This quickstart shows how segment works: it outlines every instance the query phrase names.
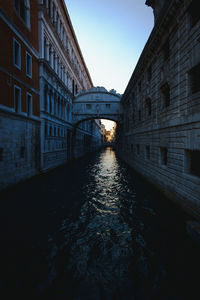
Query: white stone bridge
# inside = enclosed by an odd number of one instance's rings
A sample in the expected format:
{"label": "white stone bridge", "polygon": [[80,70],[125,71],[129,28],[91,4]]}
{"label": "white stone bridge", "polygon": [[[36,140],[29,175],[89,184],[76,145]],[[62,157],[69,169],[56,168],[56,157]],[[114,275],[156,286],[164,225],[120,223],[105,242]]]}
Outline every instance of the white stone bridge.
{"label": "white stone bridge", "polygon": [[77,124],[85,120],[94,119],[108,119],[116,122],[121,124],[121,105],[120,101],[121,99],[121,95],[112,90],[108,92],[104,87],[94,87],[86,91],[79,93],[75,98],[73,102],[73,124]]}

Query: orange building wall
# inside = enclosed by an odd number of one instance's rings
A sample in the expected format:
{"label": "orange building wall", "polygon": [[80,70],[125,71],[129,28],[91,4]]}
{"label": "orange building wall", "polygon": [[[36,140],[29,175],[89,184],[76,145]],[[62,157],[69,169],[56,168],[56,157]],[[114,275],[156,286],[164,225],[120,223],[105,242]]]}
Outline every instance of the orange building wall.
{"label": "orange building wall", "polygon": [[32,44],[34,48],[38,51],[38,5],[38,1],[36,0],[30,0],[30,7],[31,15],[30,13],[31,19],[31,26],[30,30],[28,29],[15,10],[14,5],[14,0],[0,0],[0,7],[1,9],[7,16],[16,26],[28,41]]}
{"label": "orange building wall", "polygon": [[[0,29],[1,43],[4,47],[1,47],[0,64],[0,84],[1,92],[0,103],[9,107],[12,108],[14,107],[14,84],[21,88],[22,106],[22,112],[26,112],[26,93],[28,92],[32,95],[33,107],[33,115],[39,116],[40,112],[39,103],[39,73],[38,58],[34,56],[30,50],[23,42],[9,27],[0,17]],[[31,1],[31,31],[25,26],[23,22],[20,18],[16,13],[13,5],[14,1],[9,0],[5,1],[0,0],[1,8],[6,15],[10,17],[11,25],[13,21],[17,25],[17,29],[26,41],[32,46],[38,50],[38,36],[37,5],[37,1]],[[13,37],[20,43],[21,47],[21,70],[14,66],[13,55]],[[32,59],[32,78],[29,78],[26,74],[26,51],[31,55]]]}

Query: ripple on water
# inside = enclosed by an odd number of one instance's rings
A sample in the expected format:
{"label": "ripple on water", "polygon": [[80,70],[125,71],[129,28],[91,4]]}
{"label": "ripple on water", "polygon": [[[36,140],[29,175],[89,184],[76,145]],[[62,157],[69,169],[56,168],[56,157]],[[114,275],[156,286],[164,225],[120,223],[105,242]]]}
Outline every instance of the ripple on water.
{"label": "ripple on water", "polygon": [[[60,232],[63,246],[67,256],[65,267],[65,274],[71,274],[67,277],[73,284],[73,299],[77,300],[120,299],[128,300],[155,299],[165,299],[165,298],[157,296],[162,289],[162,285],[165,286],[167,273],[162,263],[159,251],[155,250],[151,245],[152,231],[154,227],[157,235],[157,214],[150,204],[148,198],[141,188],[141,196],[135,191],[133,180],[127,176],[127,169],[117,161],[114,151],[107,150],[101,152],[100,156],[97,160],[97,163],[88,165],[85,172],[85,184],[81,186],[81,190],[78,196],[84,199],[81,203],[79,210],[74,218],[64,219],[60,225]],[[56,247],[51,253],[51,259],[57,249]],[[52,248],[54,244],[51,239]]]}
{"label": "ripple on water", "polygon": [[[81,207],[79,217],[76,221],[67,225],[63,221],[60,230],[65,233],[65,240],[70,242],[70,250],[69,259],[66,271],[73,271],[74,280],[82,282],[81,285],[85,284],[98,282],[103,290],[112,289],[113,283],[128,280],[130,260],[133,255],[132,238],[132,230],[121,212],[124,205],[122,201],[125,194],[127,199],[124,203],[127,202],[125,206],[136,196],[134,192],[127,188],[127,184],[123,185],[121,170],[114,153],[109,151],[102,154],[100,159],[100,163],[94,165],[91,171],[91,165],[88,169],[88,173],[89,182],[84,186],[82,191],[86,200]],[[132,207],[127,213],[132,214]],[[73,236],[73,239],[69,238]]]}

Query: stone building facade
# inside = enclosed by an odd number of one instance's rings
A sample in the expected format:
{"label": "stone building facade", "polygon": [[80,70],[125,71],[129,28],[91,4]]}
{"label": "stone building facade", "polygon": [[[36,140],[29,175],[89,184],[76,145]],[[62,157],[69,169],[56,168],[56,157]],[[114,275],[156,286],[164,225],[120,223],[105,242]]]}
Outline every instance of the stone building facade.
{"label": "stone building facade", "polygon": [[195,216],[200,216],[200,88],[200,16],[197,1],[186,0],[182,1],[174,0],[147,0],[146,4],[152,7],[154,11],[155,21],[154,27],[141,55],[123,96],[122,101],[124,113],[124,124],[119,142],[119,153],[133,168],[158,187],[167,195],[175,200],[188,211]]}
{"label": "stone building facade", "polygon": [[88,152],[90,147],[85,147],[86,141],[90,141],[93,132],[92,127],[96,125],[95,121],[84,122],[85,126],[78,131],[76,136],[80,138],[74,143],[73,141],[74,128],[72,122],[72,112],[73,98],[79,91],[88,89],[93,86],[91,78],[85,63],[77,40],[68,14],[67,9],[63,0],[53,0],[45,1],[41,0],[39,8],[39,48],[40,58],[39,62],[40,66],[40,83],[41,123],[41,169],[46,170],[61,164],[72,158],[73,152],[77,156],[83,155],[85,151]]}
{"label": "stone building facade", "polygon": [[92,120],[87,120],[80,123],[77,129],[73,132],[74,136],[73,152],[74,158],[78,158],[82,156],[86,153],[89,153],[98,149],[102,146],[103,142],[102,128],[101,125],[100,120],[96,119]]}
{"label": "stone building facade", "polygon": [[39,158],[40,138],[39,140],[40,126],[39,83],[38,52],[38,33],[37,10],[37,5],[36,1],[30,1],[10,0],[6,1],[0,0],[0,19],[1,41],[0,70],[0,87],[1,91],[0,104],[0,188],[16,183],[19,181],[37,174],[39,167]]}
{"label": "stone building facade", "polygon": [[[0,0],[0,34],[2,43],[0,61],[0,83],[1,87],[0,112],[0,189],[4,188],[42,172],[62,164],[73,158],[78,157],[100,146],[101,139],[99,126],[96,120],[85,121],[81,128],[75,128],[72,116],[73,99],[79,91],[90,89],[93,85],[70,20],[64,0],[10,0],[6,1]],[[77,142],[74,141],[74,133],[75,129],[79,138]]]}

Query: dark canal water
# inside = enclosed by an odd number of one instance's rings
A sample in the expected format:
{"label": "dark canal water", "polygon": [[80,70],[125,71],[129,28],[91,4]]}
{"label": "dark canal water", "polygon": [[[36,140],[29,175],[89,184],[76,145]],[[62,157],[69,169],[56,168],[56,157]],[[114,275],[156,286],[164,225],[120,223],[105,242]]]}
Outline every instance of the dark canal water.
{"label": "dark canal water", "polygon": [[1,193],[0,210],[1,241],[0,256],[0,283],[1,299],[15,299],[12,295],[18,296],[22,299],[110,300],[187,299],[199,299],[199,272],[200,268],[199,249],[187,235],[185,228],[187,217],[150,186],[144,182],[128,167],[116,157],[115,153],[112,149],[108,148],[99,152],[57,169],[47,175],[39,176],[8,191]]}

